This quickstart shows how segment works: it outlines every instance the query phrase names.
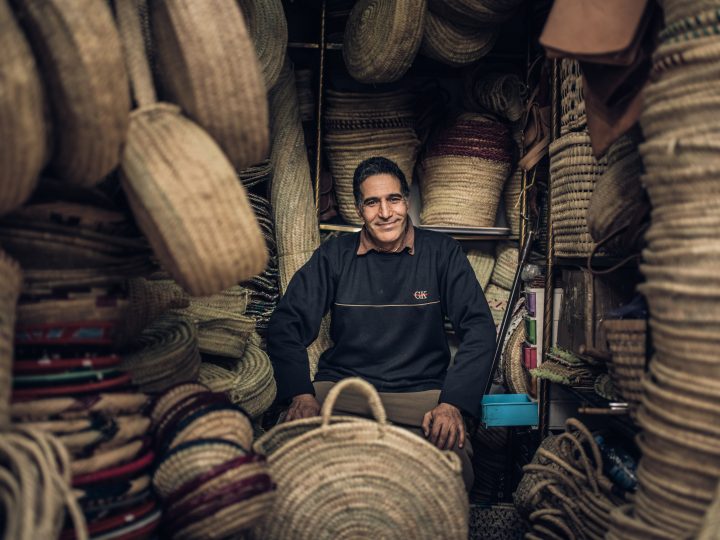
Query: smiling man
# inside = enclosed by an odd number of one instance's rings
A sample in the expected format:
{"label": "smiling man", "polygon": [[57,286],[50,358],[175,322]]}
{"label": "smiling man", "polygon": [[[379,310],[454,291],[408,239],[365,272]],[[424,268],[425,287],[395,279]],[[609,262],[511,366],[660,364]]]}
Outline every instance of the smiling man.
{"label": "smiling man", "polygon": [[[468,490],[472,485],[472,468],[468,453],[470,449],[462,414],[478,417],[483,390],[488,378],[495,346],[495,329],[488,305],[471,267],[459,244],[446,235],[414,227],[409,217],[409,189],[404,174],[394,162],[378,156],[364,161],[355,170],[353,186],[357,210],[364,224],[360,232],[326,241],[294,276],[271,319],[267,336],[269,354],[274,367],[279,402],[289,403],[286,421],[318,415],[322,401],[336,381],[356,375],[376,386],[390,421],[416,432],[440,448],[455,450],[463,460],[463,474]],[[315,380],[311,381],[306,349],[317,337],[323,315],[332,313],[331,335],[334,345],[321,356]],[[369,409],[361,396],[343,393],[336,404],[335,412],[369,416]],[[460,343],[452,365],[444,327],[444,315],[449,316]]]}

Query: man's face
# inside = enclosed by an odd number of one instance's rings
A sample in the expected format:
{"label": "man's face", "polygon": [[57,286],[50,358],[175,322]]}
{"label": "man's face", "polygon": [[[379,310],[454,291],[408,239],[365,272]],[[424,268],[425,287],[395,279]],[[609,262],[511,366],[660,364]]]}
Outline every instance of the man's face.
{"label": "man's face", "polygon": [[368,232],[379,246],[389,248],[402,237],[405,231],[409,204],[403,195],[401,190],[400,181],[393,175],[383,173],[367,177],[360,185],[360,189],[362,196],[362,203],[358,212],[364,223]]}

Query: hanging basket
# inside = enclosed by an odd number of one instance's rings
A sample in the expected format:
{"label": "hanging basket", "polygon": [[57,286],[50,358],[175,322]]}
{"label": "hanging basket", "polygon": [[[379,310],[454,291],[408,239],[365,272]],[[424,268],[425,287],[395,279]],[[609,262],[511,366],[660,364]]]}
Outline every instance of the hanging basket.
{"label": "hanging basket", "polygon": [[420,50],[423,55],[454,67],[461,67],[475,62],[489,53],[495,44],[498,36],[497,32],[493,30],[482,31],[475,28],[470,28],[456,25],[429,10],[426,16],[423,38]]}
{"label": "hanging basket", "polygon": [[421,43],[426,12],[426,0],[407,0],[403,2],[397,2],[393,0],[359,0],[352,9],[346,24],[343,43],[343,58],[351,76],[360,82],[369,83],[386,83],[393,82],[401,78],[409,68],[417,53]]}
{"label": "hanging basket", "polygon": [[285,59],[288,37],[287,21],[281,0],[239,0],[239,4],[245,17],[249,33],[252,39],[261,69],[263,73],[266,89],[271,89],[277,81]]}
{"label": "hanging basket", "polygon": [[[294,538],[298,540],[352,537],[374,538],[465,539],[468,533],[468,503],[461,476],[461,464],[455,454],[441,451],[419,437],[403,429],[388,425],[380,399],[371,385],[357,378],[343,380],[332,388],[323,405],[322,418],[309,418],[279,425],[259,439],[255,446],[258,451],[267,453],[270,472],[278,487],[275,505],[268,517],[253,530],[253,538],[260,539]],[[351,386],[366,396],[377,421],[346,417],[330,417],[339,392]]]}

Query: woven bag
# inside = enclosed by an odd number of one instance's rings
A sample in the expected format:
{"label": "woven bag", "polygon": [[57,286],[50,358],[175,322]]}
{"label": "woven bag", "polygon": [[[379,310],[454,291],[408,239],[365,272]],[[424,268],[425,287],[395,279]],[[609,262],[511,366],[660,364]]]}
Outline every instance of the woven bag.
{"label": "woven bag", "polygon": [[271,89],[277,81],[285,59],[288,37],[287,22],[281,0],[239,0],[239,4],[245,17],[249,33],[254,43],[255,49],[264,78],[266,89]]}
{"label": "woven bag", "polygon": [[143,47],[137,11],[133,0],[120,0],[117,5],[127,60],[134,92],[140,106],[133,114],[121,166],[122,185],[139,226],[143,230],[161,263],[180,285],[194,296],[214,294],[262,271],[268,258],[265,242],[243,186],[237,179],[233,167],[211,137],[196,125],[183,117],[176,106],[157,102]]}
{"label": "woven bag", "polygon": [[457,25],[429,11],[426,16],[424,32],[420,52],[427,57],[432,58],[450,66],[459,67],[473,63],[489,53],[495,44],[498,34],[495,30],[481,31],[476,28],[470,28]]}
{"label": "woven bag", "polygon": [[404,75],[415,58],[421,43],[426,12],[426,0],[407,0],[403,2],[397,2],[393,0],[359,0],[352,9],[346,24],[343,43],[343,57],[350,75],[358,81],[366,83],[387,83],[396,81]]}
{"label": "woven bag", "polygon": [[[468,532],[468,503],[461,476],[461,464],[455,454],[441,451],[419,437],[401,428],[388,425],[382,404],[373,386],[358,378],[342,380],[333,387],[323,405],[321,418],[310,418],[286,423],[275,427],[256,442],[256,451],[267,454],[270,473],[278,486],[275,504],[267,519],[253,530],[253,539],[292,538],[296,539],[371,538],[466,539]],[[347,417],[330,417],[338,394],[349,386],[366,396],[376,421]]]}
{"label": "woven bag", "polygon": [[59,178],[67,182],[84,186],[93,186],[118,165],[129,126],[130,101],[127,74],[123,61],[121,45],[108,3],[94,0],[80,0],[69,2],[58,0],[21,0],[16,4],[39,64],[45,85],[53,119],[52,133],[53,148],[49,166]]}
{"label": "woven bag", "polygon": [[159,72],[163,87],[171,101],[180,105],[185,113],[207,131],[220,146],[236,168],[242,169],[266,159],[269,148],[268,109],[263,75],[240,8],[234,0],[217,0],[211,3],[188,0],[167,0],[153,3],[152,19]]}
{"label": "woven bag", "polygon": [[4,141],[0,148],[0,214],[4,214],[13,210],[26,201],[34,189],[46,154],[46,127],[43,115],[43,92],[38,70],[29,45],[17,24],[6,0],[1,0],[0,5],[0,48],[3,52],[3,60],[0,64],[0,78],[3,82],[3,90],[0,96],[0,140]]}

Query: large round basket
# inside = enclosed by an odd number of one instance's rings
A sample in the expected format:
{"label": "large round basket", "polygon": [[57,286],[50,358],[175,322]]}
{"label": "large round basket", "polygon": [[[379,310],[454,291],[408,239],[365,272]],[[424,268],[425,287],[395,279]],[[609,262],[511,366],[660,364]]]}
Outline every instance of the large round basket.
{"label": "large round basket", "polygon": [[[466,539],[468,532],[468,503],[462,479],[459,459],[451,452],[442,452],[423,439],[401,428],[389,425],[379,396],[370,384],[358,378],[349,378],[334,386],[323,405],[322,418],[311,418],[286,423],[276,427],[255,442],[257,451],[267,454],[270,473],[277,484],[277,495],[274,508],[252,534],[255,539],[293,538],[297,540],[314,539],[382,538],[389,539]],[[346,417],[330,417],[339,392],[348,387],[354,388],[366,396],[377,421]]]}
{"label": "large round basket", "polygon": [[18,207],[27,200],[35,187],[46,154],[45,134],[46,128],[43,116],[43,100],[41,83],[36,64],[27,41],[15,21],[7,1],[3,0],[0,4],[0,48],[3,52],[3,60],[0,64],[0,78],[3,82],[3,90],[0,96],[0,140],[4,141],[0,148],[0,214],[4,214]]}
{"label": "large round basket", "polygon": [[424,34],[421,49],[422,54],[446,64],[457,67],[471,64],[489,53],[495,44],[498,34],[493,30],[482,31],[475,28],[470,28],[456,25],[431,11],[427,11]]}
{"label": "large round basket", "polygon": [[366,83],[387,83],[396,81],[402,77],[409,68],[417,53],[421,43],[426,9],[426,0],[407,0],[403,2],[392,0],[359,0],[350,13],[346,26],[343,45],[343,57],[349,72],[356,80]]}
{"label": "large round basket", "polygon": [[263,73],[266,89],[272,88],[277,81],[284,62],[287,48],[288,35],[287,22],[281,0],[239,0],[239,4],[246,19],[249,32],[254,44],[256,53]]}
{"label": "large round basket", "polygon": [[160,78],[171,101],[180,105],[184,111],[216,140],[235,167],[241,169],[266,159],[269,148],[268,111],[265,85],[255,49],[248,33],[242,11],[235,0],[216,0],[212,2],[197,2],[190,0],[168,0],[153,3],[152,19]]}

